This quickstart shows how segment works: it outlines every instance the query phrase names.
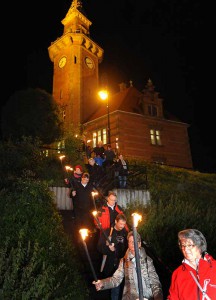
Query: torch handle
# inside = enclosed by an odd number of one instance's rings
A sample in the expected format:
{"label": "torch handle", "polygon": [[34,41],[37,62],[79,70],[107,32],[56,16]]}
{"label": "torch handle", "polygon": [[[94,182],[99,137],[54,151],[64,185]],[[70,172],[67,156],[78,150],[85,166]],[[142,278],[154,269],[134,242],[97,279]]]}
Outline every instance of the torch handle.
{"label": "torch handle", "polygon": [[140,260],[138,244],[137,239],[137,231],[135,226],[133,226],[133,230],[134,242],[135,253],[136,267],[138,283],[139,295],[139,300],[143,300],[143,289],[142,280],[141,269]]}
{"label": "torch handle", "polygon": [[109,244],[109,245],[113,245],[112,244],[109,238],[101,226],[100,228],[105,238]]}
{"label": "torch handle", "polygon": [[84,240],[83,243],[87,257],[90,265],[94,280],[96,283],[98,281],[94,268],[89,254],[86,243],[85,242]]}
{"label": "torch handle", "polygon": [[109,244],[109,245],[113,245],[112,244],[109,238],[103,229],[99,220],[96,216],[95,218],[96,222],[97,222],[98,226],[105,238]]}

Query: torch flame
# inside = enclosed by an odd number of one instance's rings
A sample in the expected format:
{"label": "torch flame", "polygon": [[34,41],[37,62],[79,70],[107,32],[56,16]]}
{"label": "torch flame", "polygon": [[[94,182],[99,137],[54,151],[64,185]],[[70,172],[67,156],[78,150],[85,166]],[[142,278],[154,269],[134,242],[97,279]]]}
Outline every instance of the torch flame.
{"label": "torch flame", "polygon": [[61,160],[66,157],[65,156],[65,155],[63,155],[58,158]]}
{"label": "torch flame", "polygon": [[91,193],[93,197],[96,195],[98,195],[98,192],[96,192],[92,191]]}
{"label": "torch flame", "polygon": [[72,171],[74,169],[72,167],[67,165],[66,167],[65,165],[65,168],[68,172],[68,170]]}
{"label": "torch flame", "polygon": [[138,226],[138,222],[142,220],[142,216],[136,213],[133,213],[132,215],[133,219],[134,227],[137,227]]}
{"label": "torch flame", "polygon": [[80,233],[83,240],[85,240],[85,239],[88,235],[88,229],[80,229],[79,232]]}
{"label": "torch flame", "polygon": [[92,213],[94,217],[96,217],[98,212],[97,211],[93,211]]}

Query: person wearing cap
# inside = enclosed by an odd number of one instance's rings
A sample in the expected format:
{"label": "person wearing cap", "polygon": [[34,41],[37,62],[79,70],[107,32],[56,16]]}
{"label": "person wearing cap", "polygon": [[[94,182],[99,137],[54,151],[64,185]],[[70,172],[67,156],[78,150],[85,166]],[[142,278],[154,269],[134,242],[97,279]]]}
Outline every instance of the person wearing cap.
{"label": "person wearing cap", "polygon": [[169,290],[169,294],[166,300],[216,300],[216,260],[211,256],[207,253],[207,244],[206,240],[204,236],[199,230],[195,229],[186,229],[178,232],[178,244],[184,258],[181,265],[173,272],[171,280],[171,284]]}
{"label": "person wearing cap", "polygon": [[[125,281],[123,291],[122,300],[136,300],[140,299],[138,281],[136,269],[136,260],[133,231],[130,231],[127,236],[128,248],[124,257],[120,261],[119,265],[117,269],[112,276],[107,278],[98,280],[93,282],[97,290],[97,291],[115,288],[121,284],[124,279]],[[146,253],[145,249],[141,245],[141,237],[139,233],[137,233],[137,239],[138,247],[140,262],[141,276],[143,295],[143,299],[148,300],[163,300],[163,293],[161,283],[158,275],[154,266],[153,261]]]}

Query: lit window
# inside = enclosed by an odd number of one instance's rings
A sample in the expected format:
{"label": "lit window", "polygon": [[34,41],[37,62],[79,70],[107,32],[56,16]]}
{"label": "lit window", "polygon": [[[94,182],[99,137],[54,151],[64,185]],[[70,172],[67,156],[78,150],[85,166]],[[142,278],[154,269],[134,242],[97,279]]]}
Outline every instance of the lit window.
{"label": "lit window", "polygon": [[118,138],[116,138],[116,141],[115,146],[118,152],[119,147]]}
{"label": "lit window", "polygon": [[160,132],[159,130],[151,129],[150,128],[150,132],[151,144],[154,145],[161,145],[161,141]]}
{"label": "lit window", "polygon": [[107,131],[108,130],[104,129],[102,131],[102,138],[103,144],[106,144],[107,142]]}
{"label": "lit window", "polygon": [[101,135],[101,130],[98,130],[97,136],[97,140],[100,141],[102,140]]}
{"label": "lit window", "polygon": [[96,147],[97,143],[97,134],[95,131],[93,134],[93,147]]}
{"label": "lit window", "polygon": [[93,147],[96,147],[99,141],[102,141],[104,145],[105,144],[107,143],[107,131],[104,127],[104,129],[101,129],[96,132],[93,133],[93,137],[92,141],[93,143]]}

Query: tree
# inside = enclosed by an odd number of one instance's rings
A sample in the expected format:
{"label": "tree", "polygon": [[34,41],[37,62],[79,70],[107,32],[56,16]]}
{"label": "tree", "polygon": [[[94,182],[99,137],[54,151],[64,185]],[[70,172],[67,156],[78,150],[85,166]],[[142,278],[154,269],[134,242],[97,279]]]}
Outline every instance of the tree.
{"label": "tree", "polygon": [[73,166],[83,160],[84,151],[83,146],[84,148],[84,138],[81,132],[80,126],[77,127],[77,128],[72,125],[71,125],[68,131],[68,132],[65,133],[64,140],[64,152],[66,155],[68,159],[68,163],[72,164]]}
{"label": "tree", "polygon": [[2,122],[1,127],[2,131],[2,135],[4,139],[10,139],[14,141],[18,141],[23,136],[35,138],[39,138],[43,144],[50,144],[60,139],[62,135],[62,122],[59,111],[58,107],[55,102],[54,98],[48,93],[44,90],[38,88],[34,89],[30,88],[29,89],[16,92],[11,96],[6,104],[3,108],[2,113]]}

